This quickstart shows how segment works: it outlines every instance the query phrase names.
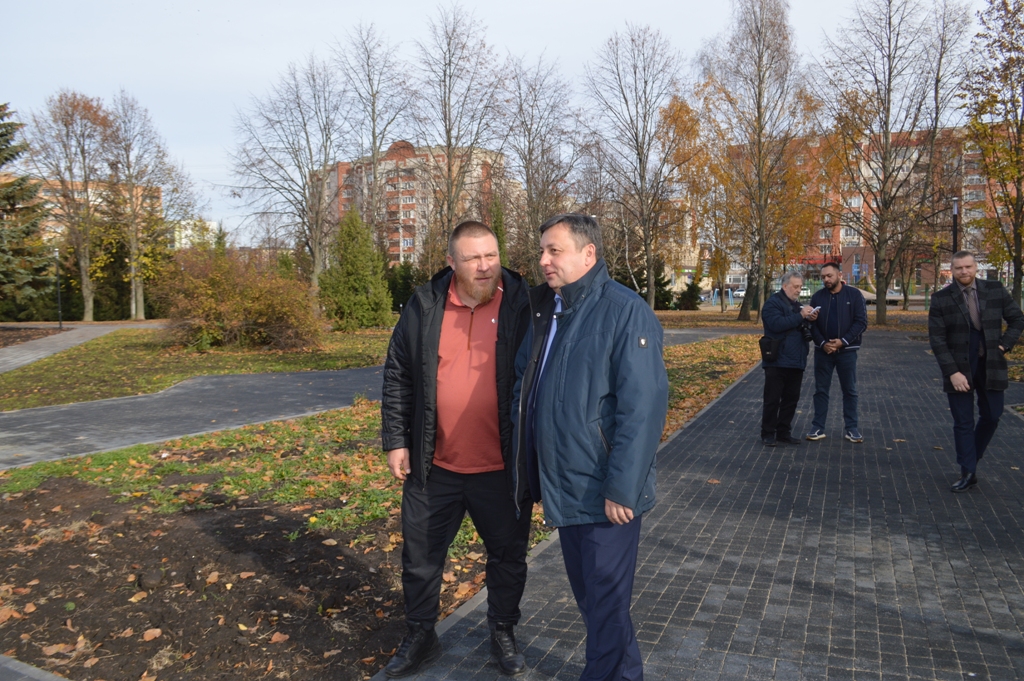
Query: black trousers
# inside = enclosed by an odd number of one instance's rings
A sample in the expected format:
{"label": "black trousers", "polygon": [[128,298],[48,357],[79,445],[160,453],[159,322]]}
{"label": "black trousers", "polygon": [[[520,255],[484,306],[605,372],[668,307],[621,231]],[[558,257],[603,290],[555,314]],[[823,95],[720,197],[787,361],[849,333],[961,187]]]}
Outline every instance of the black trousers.
{"label": "black trousers", "polygon": [[803,373],[803,369],[774,367],[765,367],[764,401],[761,429],[761,438],[782,438],[791,436],[792,423],[799,399]]}
{"label": "black trousers", "polygon": [[403,488],[402,514],[404,542],[402,557],[403,567],[402,579],[407,620],[430,626],[438,619],[440,589],[448,550],[468,512],[487,550],[486,577],[489,622],[518,623],[520,616],[519,604],[524,590],[527,571],[526,562],[532,503],[521,506],[521,517],[517,519],[514,505],[509,493],[504,471],[474,474],[458,474],[434,465],[426,486],[407,478]]}
{"label": "black trousers", "polygon": [[[960,466],[962,475],[974,473],[997,429],[998,423],[1004,409],[1004,392],[987,390],[987,374],[985,358],[978,356],[978,344],[984,341],[980,333],[972,329],[969,348],[973,391],[946,393],[954,423],[954,439],[957,456],[957,462]],[[978,418],[975,422],[975,399],[976,397]]]}

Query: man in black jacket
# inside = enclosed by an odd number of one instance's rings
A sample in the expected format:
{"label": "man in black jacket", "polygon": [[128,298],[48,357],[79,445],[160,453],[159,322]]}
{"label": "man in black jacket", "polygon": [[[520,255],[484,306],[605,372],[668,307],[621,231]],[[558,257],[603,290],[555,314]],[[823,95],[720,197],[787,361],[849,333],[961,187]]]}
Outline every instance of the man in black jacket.
{"label": "man in black jacket", "polygon": [[[974,255],[968,251],[958,251],[951,259],[952,274],[955,281],[932,296],[928,320],[930,345],[941,370],[954,424],[954,438],[961,478],[950,487],[953,493],[965,492],[977,484],[976,468],[995,432],[1004,407],[1003,393],[1008,388],[1008,370],[1005,354],[1010,352],[1024,330],[1024,314],[1000,282],[976,279],[977,267]],[[974,408],[976,395],[979,417],[976,423]],[[1008,325],[1003,332],[1003,321]]]}
{"label": "man in black jacket", "polygon": [[516,352],[529,325],[527,286],[519,275],[500,266],[498,242],[492,230],[477,221],[457,225],[450,238],[447,267],[414,292],[393,334],[385,363],[382,408],[382,439],[392,474],[403,482],[403,585],[408,633],[384,671],[389,678],[409,677],[442,653],[434,627],[438,616],[440,588],[447,552],[467,511],[487,549],[486,573],[492,657],[504,674],[517,674],[525,670],[525,660],[518,650],[513,630],[520,617],[519,605],[526,579],[526,558],[532,506],[527,490],[515,497],[513,479],[526,473],[513,470],[511,406]]}
{"label": "man in black jacket", "polygon": [[840,264],[829,262],[822,266],[820,273],[824,287],[813,295],[809,304],[820,311],[811,329],[815,348],[814,355],[815,378],[814,419],[806,438],[813,441],[825,438],[825,427],[833,372],[838,373],[843,399],[844,437],[854,443],[864,442],[858,424],[858,398],[856,386],[857,357],[862,335],[867,327],[867,314],[864,296],[859,289],[843,284]]}

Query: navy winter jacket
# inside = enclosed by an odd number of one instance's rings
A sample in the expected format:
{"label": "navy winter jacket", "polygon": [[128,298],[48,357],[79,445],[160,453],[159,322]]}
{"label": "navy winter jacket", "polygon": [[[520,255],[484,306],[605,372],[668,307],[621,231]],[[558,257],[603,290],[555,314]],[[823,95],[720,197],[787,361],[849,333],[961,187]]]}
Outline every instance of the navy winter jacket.
{"label": "navy winter jacket", "polygon": [[655,458],[667,414],[668,382],[663,359],[663,330],[657,318],[638,294],[610,279],[604,260],[599,260],[583,278],[562,288],[563,307],[538,389],[534,385],[554,310],[554,291],[546,284],[530,289],[531,325],[516,360],[516,382],[513,399],[514,449],[516,458],[531,457],[535,480],[517,480],[517,485],[539,485],[539,493],[547,521],[557,527],[608,522],[604,506],[606,498],[642,514],[655,504]]}
{"label": "navy winter jacket", "polygon": [[761,316],[765,336],[780,340],[778,359],[773,362],[763,362],[764,367],[794,368],[802,370],[806,368],[808,349],[808,342],[804,340],[799,327],[804,320],[800,313],[801,305],[793,301],[780,290],[767,299],[762,309]]}
{"label": "navy winter jacket", "polygon": [[[846,350],[856,350],[860,348],[862,335],[867,328],[868,322],[865,298],[862,292],[857,288],[844,283],[839,293],[834,294],[838,299],[838,322],[839,336]],[[827,332],[830,310],[830,298],[833,294],[825,287],[813,294],[810,303],[812,307],[821,307],[817,320],[811,325],[815,346],[820,347],[828,341]]]}

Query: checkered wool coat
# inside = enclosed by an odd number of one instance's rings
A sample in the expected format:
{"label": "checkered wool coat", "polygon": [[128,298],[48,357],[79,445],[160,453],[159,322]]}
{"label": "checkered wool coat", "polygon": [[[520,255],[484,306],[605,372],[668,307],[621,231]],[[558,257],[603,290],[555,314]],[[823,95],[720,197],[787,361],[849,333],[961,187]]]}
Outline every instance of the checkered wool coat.
{"label": "checkered wool coat", "polygon": [[[943,376],[945,393],[955,392],[950,379],[952,374],[959,372],[965,375],[974,388],[969,359],[970,319],[966,302],[958,284],[954,282],[932,295],[928,322],[930,344]],[[982,328],[985,337],[987,390],[1004,391],[1008,386],[1007,364],[1004,353],[998,349],[1001,344],[1008,353],[1024,331],[1024,314],[1000,282],[975,279],[980,309]],[[1003,326],[1005,320],[1007,327],[1004,333]]]}

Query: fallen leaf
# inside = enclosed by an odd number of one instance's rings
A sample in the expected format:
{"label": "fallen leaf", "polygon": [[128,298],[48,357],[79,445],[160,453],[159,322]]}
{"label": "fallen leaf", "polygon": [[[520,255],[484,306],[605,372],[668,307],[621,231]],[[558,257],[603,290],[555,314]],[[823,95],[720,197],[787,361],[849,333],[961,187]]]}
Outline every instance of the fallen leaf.
{"label": "fallen leaf", "polygon": [[486,573],[480,572],[475,578],[474,576],[473,582],[476,584],[480,584],[484,581],[486,577]]}
{"label": "fallen leaf", "polygon": [[129,627],[116,636],[118,637],[123,638],[131,638],[134,634],[134,630]]}
{"label": "fallen leaf", "polygon": [[33,580],[28,582],[26,586],[34,586],[39,584],[41,580],[37,579],[33,579]]}
{"label": "fallen leaf", "polygon": [[239,574],[239,578],[244,580],[255,576],[256,572],[243,572]]}
{"label": "fallen leaf", "polygon": [[35,612],[37,608],[36,607],[33,603],[29,603],[24,606],[23,611],[26,613],[31,613]]}
{"label": "fallen leaf", "polygon": [[474,561],[478,560],[483,557],[483,554],[476,552],[471,552],[467,554],[467,558],[470,560]]}
{"label": "fallen leaf", "polygon": [[70,644],[54,644],[56,645],[44,646],[42,649],[43,654],[47,656],[52,656],[56,654],[69,652],[74,650],[74,646]]}
{"label": "fallen leaf", "polygon": [[382,618],[386,615],[385,614],[382,609],[377,609],[375,612],[376,617],[378,618]]}
{"label": "fallen leaf", "polygon": [[309,587],[307,587],[304,585],[300,585],[297,589],[299,592],[304,593],[308,593],[311,591]]}
{"label": "fallen leaf", "polygon": [[143,591],[139,591],[132,596],[129,600],[134,603],[139,602],[148,596],[147,592]]}
{"label": "fallen leaf", "polygon": [[249,628],[245,625],[241,623],[237,623],[239,624],[237,625],[240,631],[247,631],[248,629]]}
{"label": "fallen leaf", "polygon": [[304,504],[294,507],[293,506],[290,510],[293,512],[298,512],[311,509],[311,505],[307,504]]}
{"label": "fallen leaf", "polygon": [[715,485],[720,484],[720,480],[712,478],[707,480],[707,484],[710,484]]}
{"label": "fallen leaf", "polygon": [[145,631],[142,638],[146,641],[151,641],[158,638],[162,635],[162,630],[158,628],[152,628]]}
{"label": "fallen leaf", "polygon": [[338,544],[337,540],[336,540],[332,538],[329,538],[322,541],[322,544],[328,546],[335,546]]}
{"label": "fallen leaf", "polygon": [[126,578],[126,581],[130,583],[136,581],[137,579],[137,575],[133,574],[128,574]]}
{"label": "fallen leaf", "polygon": [[370,656],[372,657],[363,658],[359,661],[365,664],[372,664],[375,660],[375,656]]}
{"label": "fallen leaf", "polygon": [[270,660],[266,668],[266,672],[268,672],[272,671],[273,667],[273,662],[274,661]]}
{"label": "fallen leaf", "polygon": [[57,513],[61,512],[62,508],[60,505],[59,505],[50,510],[52,511],[50,512]]}
{"label": "fallen leaf", "polygon": [[324,659],[329,658],[339,654],[342,652],[340,649],[334,649],[336,650],[332,650],[324,652],[323,655]]}
{"label": "fallen leaf", "polygon": [[214,571],[209,574],[206,579],[206,584],[212,584],[216,583],[219,579],[219,572]]}
{"label": "fallen leaf", "polygon": [[19,614],[13,608],[7,607],[2,607],[0,610],[0,624],[2,624],[9,620],[12,617],[18,618]]}
{"label": "fallen leaf", "polygon": [[154,675],[150,676],[148,672],[143,672],[142,676],[140,677],[139,681],[157,681],[157,677]]}
{"label": "fallen leaf", "polygon": [[461,582],[456,591],[455,596],[458,598],[462,597],[468,594],[471,589],[471,586],[469,582]]}
{"label": "fallen leaf", "polygon": [[290,637],[289,635],[279,632],[275,632],[271,638],[270,643],[274,644],[281,643],[288,641]]}
{"label": "fallen leaf", "polygon": [[31,593],[31,589],[23,587],[13,588],[13,593],[19,595],[26,595]]}
{"label": "fallen leaf", "polygon": [[907,440],[906,439],[898,438],[894,438],[893,441],[898,443],[907,442]]}
{"label": "fallen leaf", "polygon": [[99,659],[95,657],[89,659],[83,663],[83,668],[90,668],[98,663]]}
{"label": "fallen leaf", "polygon": [[454,582],[456,578],[455,577],[453,572],[444,572],[442,576],[444,582]]}

